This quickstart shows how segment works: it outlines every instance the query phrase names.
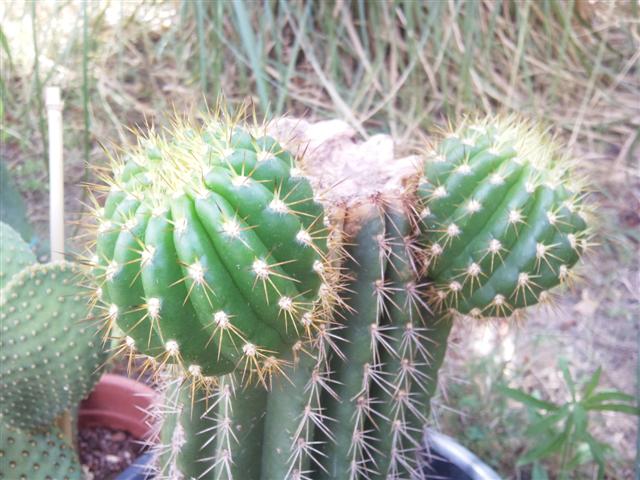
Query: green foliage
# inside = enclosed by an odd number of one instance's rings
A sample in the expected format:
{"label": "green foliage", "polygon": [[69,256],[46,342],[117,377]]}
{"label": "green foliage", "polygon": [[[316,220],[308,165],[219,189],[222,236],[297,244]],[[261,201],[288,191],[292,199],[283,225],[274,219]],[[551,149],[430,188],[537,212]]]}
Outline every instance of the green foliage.
{"label": "green foliage", "polygon": [[9,173],[3,160],[0,164],[0,221],[9,225],[18,232],[26,242],[32,241],[33,231],[27,220],[25,206],[21,196],[14,186]]}
{"label": "green foliage", "polygon": [[597,464],[597,478],[602,479],[605,474],[607,455],[612,451],[609,446],[594,438],[589,428],[590,414],[594,412],[615,412],[638,416],[640,411],[636,398],[619,391],[598,388],[602,371],[599,367],[581,386],[573,379],[566,360],[561,359],[558,366],[570,397],[568,401],[562,404],[558,404],[539,399],[523,391],[502,386],[499,390],[505,396],[524,405],[536,413],[536,420],[527,427],[526,435],[535,440],[534,444],[518,461],[518,465],[536,464],[534,470],[538,472],[539,478],[544,478],[542,468],[538,462],[549,457],[558,457],[560,462],[559,479],[570,478],[570,475],[582,466],[591,463]]}

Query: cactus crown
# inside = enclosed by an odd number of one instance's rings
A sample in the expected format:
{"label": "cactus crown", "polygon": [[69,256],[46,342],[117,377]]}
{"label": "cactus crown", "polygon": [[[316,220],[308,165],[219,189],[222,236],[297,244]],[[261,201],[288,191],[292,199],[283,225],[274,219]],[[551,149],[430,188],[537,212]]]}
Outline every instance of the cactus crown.
{"label": "cactus crown", "polygon": [[322,206],[314,200],[310,184],[302,177],[295,157],[266,133],[266,127],[249,124],[220,113],[197,129],[178,120],[165,134],[149,134],[121,160],[114,160],[114,177],[104,179],[111,187],[103,209],[98,210],[97,266],[102,283],[99,291],[108,323],[124,332],[125,344],[148,356],[151,364],[176,363],[196,379],[219,375],[241,368],[246,379],[257,373],[259,379],[280,367],[283,357],[310,338],[323,320],[330,291],[326,241],[327,231]]}
{"label": "cactus crown", "polygon": [[433,302],[440,311],[449,311],[477,317],[505,317],[517,310],[539,302],[548,301],[550,288],[569,280],[569,271],[589,244],[589,233],[585,218],[588,212],[583,202],[585,192],[572,171],[572,164],[547,135],[526,122],[505,118],[466,123],[452,132],[429,154],[419,188],[423,237],[426,248],[428,274],[434,285],[430,293]]}

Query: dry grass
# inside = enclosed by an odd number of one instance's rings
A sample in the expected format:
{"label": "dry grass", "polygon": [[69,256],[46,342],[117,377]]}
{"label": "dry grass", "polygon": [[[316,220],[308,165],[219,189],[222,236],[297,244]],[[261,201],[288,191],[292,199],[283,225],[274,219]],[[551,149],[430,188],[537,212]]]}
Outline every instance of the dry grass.
{"label": "dry grass", "polygon": [[[608,384],[633,391],[637,354],[637,292],[637,260],[640,195],[638,156],[640,137],[640,7],[635,0],[600,2],[582,0],[462,1],[457,0],[374,2],[364,0],[321,2],[275,0],[263,3],[187,1],[95,1],[84,4],[78,1],[19,1],[1,3],[2,116],[0,153],[16,175],[39,231],[45,233],[47,205],[42,93],[43,84],[57,84],[63,87],[65,102],[65,134],[69,211],[81,210],[82,193],[76,184],[89,178],[83,162],[98,164],[105,160],[100,144],[124,143],[130,136],[127,127],[162,121],[168,111],[188,109],[213,101],[221,91],[234,103],[251,97],[262,110],[275,116],[287,113],[315,118],[342,117],[364,135],[381,130],[393,134],[400,152],[412,151],[433,126],[465,114],[479,112],[516,112],[545,122],[561,137],[594,180],[594,199],[601,205],[601,246],[586,268],[587,286],[569,303],[560,319],[544,325],[531,321],[518,332],[518,352],[528,352],[543,364],[533,367],[522,358],[515,377],[523,385],[531,385],[532,377],[542,385],[555,374],[555,358],[534,347],[531,339],[544,333],[586,372],[600,362],[606,367]],[[626,418],[605,421],[601,434],[619,445],[623,465],[633,458],[634,422]],[[576,309],[586,292],[598,304],[588,316]],[[623,479],[624,467],[611,467]]]}

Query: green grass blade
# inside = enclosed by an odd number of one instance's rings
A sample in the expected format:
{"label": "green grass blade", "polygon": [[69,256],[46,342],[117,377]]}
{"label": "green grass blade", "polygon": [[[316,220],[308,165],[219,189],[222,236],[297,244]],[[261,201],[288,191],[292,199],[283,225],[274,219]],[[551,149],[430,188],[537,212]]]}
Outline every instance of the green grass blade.
{"label": "green grass blade", "polygon": [[43,148],[43,160],[47,173],[49,169],[48,158],[48,150],[46,130],[46,123],[44,110],[45,108],[42,96],[43,94],[43,85],[41,81],[40,66],[40,57],[37,33],[38,29],[37,22],[37,13],[35,0],[32,0],[31,5],[31,17],[32,37],[34,53],[34,74],[36,94],[35,96],[38,112],[38,124],[42,140]]}
{"label": "green grass blade", "polygon": [[498,391],[503,395],[509,398],[525,405],[531,408],[552,411],[558,410],[560,407],[554,403],[538,399],[520,390],[515,389],[502,386],[498,386]]}
{"label": "green grass blade", "polygon": [[203,0],[196,0],[195,3],[196,25],[198,41],[199,65],[199,69],[200,75],[199,75],[202,94],[205,98],[208,92],[207,85],[207,55],[205,33],[204,25],[206,13]]}
{"label": "green grass blade", "polygon": [[234,11],[236,22],[244,49],[248,56],[255,81],[258,95],[263,112],[267,111],[269,107],[269,98],[264,66],[261,56],[261,43],[255,38],[251,22],[251,14],[247,7],[249,5],[243,0],[233,0],[232,4]]}

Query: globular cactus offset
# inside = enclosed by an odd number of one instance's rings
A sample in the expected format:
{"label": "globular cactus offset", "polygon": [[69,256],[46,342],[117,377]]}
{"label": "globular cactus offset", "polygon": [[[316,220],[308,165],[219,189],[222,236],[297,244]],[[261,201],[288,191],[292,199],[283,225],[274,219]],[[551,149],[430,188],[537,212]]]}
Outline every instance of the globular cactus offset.
{"label": "globular cactus offset", "polygon": [[442,143],[427,157],[420,192],[423,239],[428,259],[428,276],[433,283],[432,303],[440,310],[477,317],[505,317],[522,308],[549,300],[549,289],[570,279],[570,270],[587,246],[589,233],[582,201],[584,192],[571,169],[571,164],[551,139],[528,123],[508,118],[481,122],[470,122],[449,133]]}
{"label": "globular cactus offset", "polygon": [[[322,158],[313,165],[290,154],[263,133],[217,119],[196,130],[181,124],[167,138],[151,135],[119,167],[100,217],[97,263],[104,281],[101,290],[107,318],[124,332],[126,344],[134,346],[169,378],[155,415],[159,416],[156,478],[298,480],[423,478],[424,467],[423,436],[453,320],[456,316],[499,317],[548,298],[550,288],[569,278],[569,270],[589,243],[581,195],[566,164],[549,141],[526,124],[503,119],[466,124],[448,136],[422,164],[372,158],[359,170],[363,177],[350,188],[340,187],[342,173],[357,170],[354,158]],[[316,204],[310,184],[317,191],[330,186],[333,191]]]}
{"label": "globular cactus offset", "polygon": [[53,423],[65,412],[75,410],[80,401],[88,395],[99,378],[107,356],[98,334],[99,327],[95,319],[91,321],[89,299],[83,286],[84,276],[80,266],[67,262],[58,262],[47,264],[30,264],[35,258],[28,247],[10,227],[0,222],[0,278],[4,281],[0,290],[0,435],[0,478],[13,479],[24,478],[79,479],[83,477],[76,454]]}
{"label": "globular cactus offset", "polygon": [[282,367],[282,361],[295,343],[306,338],[322,323],[323,295],[327,295],[326,229],[322,205],[315,202],[309,183],[299,175],[293,156],[259,128],[219,116],[196,129],[179,122],[165,135],[150,134],[121,161],[114,160],[115,175],[106,179],[110,189],[103,208],[98,210],[97,263],[101,282],[99,293],[110,331],[114,325],[123,333],[126,345],[147,356],[154,366],[171,363],[180,365],[188,375],[197,380],[241,370],[247,377],[256,374],[262,380]]}

